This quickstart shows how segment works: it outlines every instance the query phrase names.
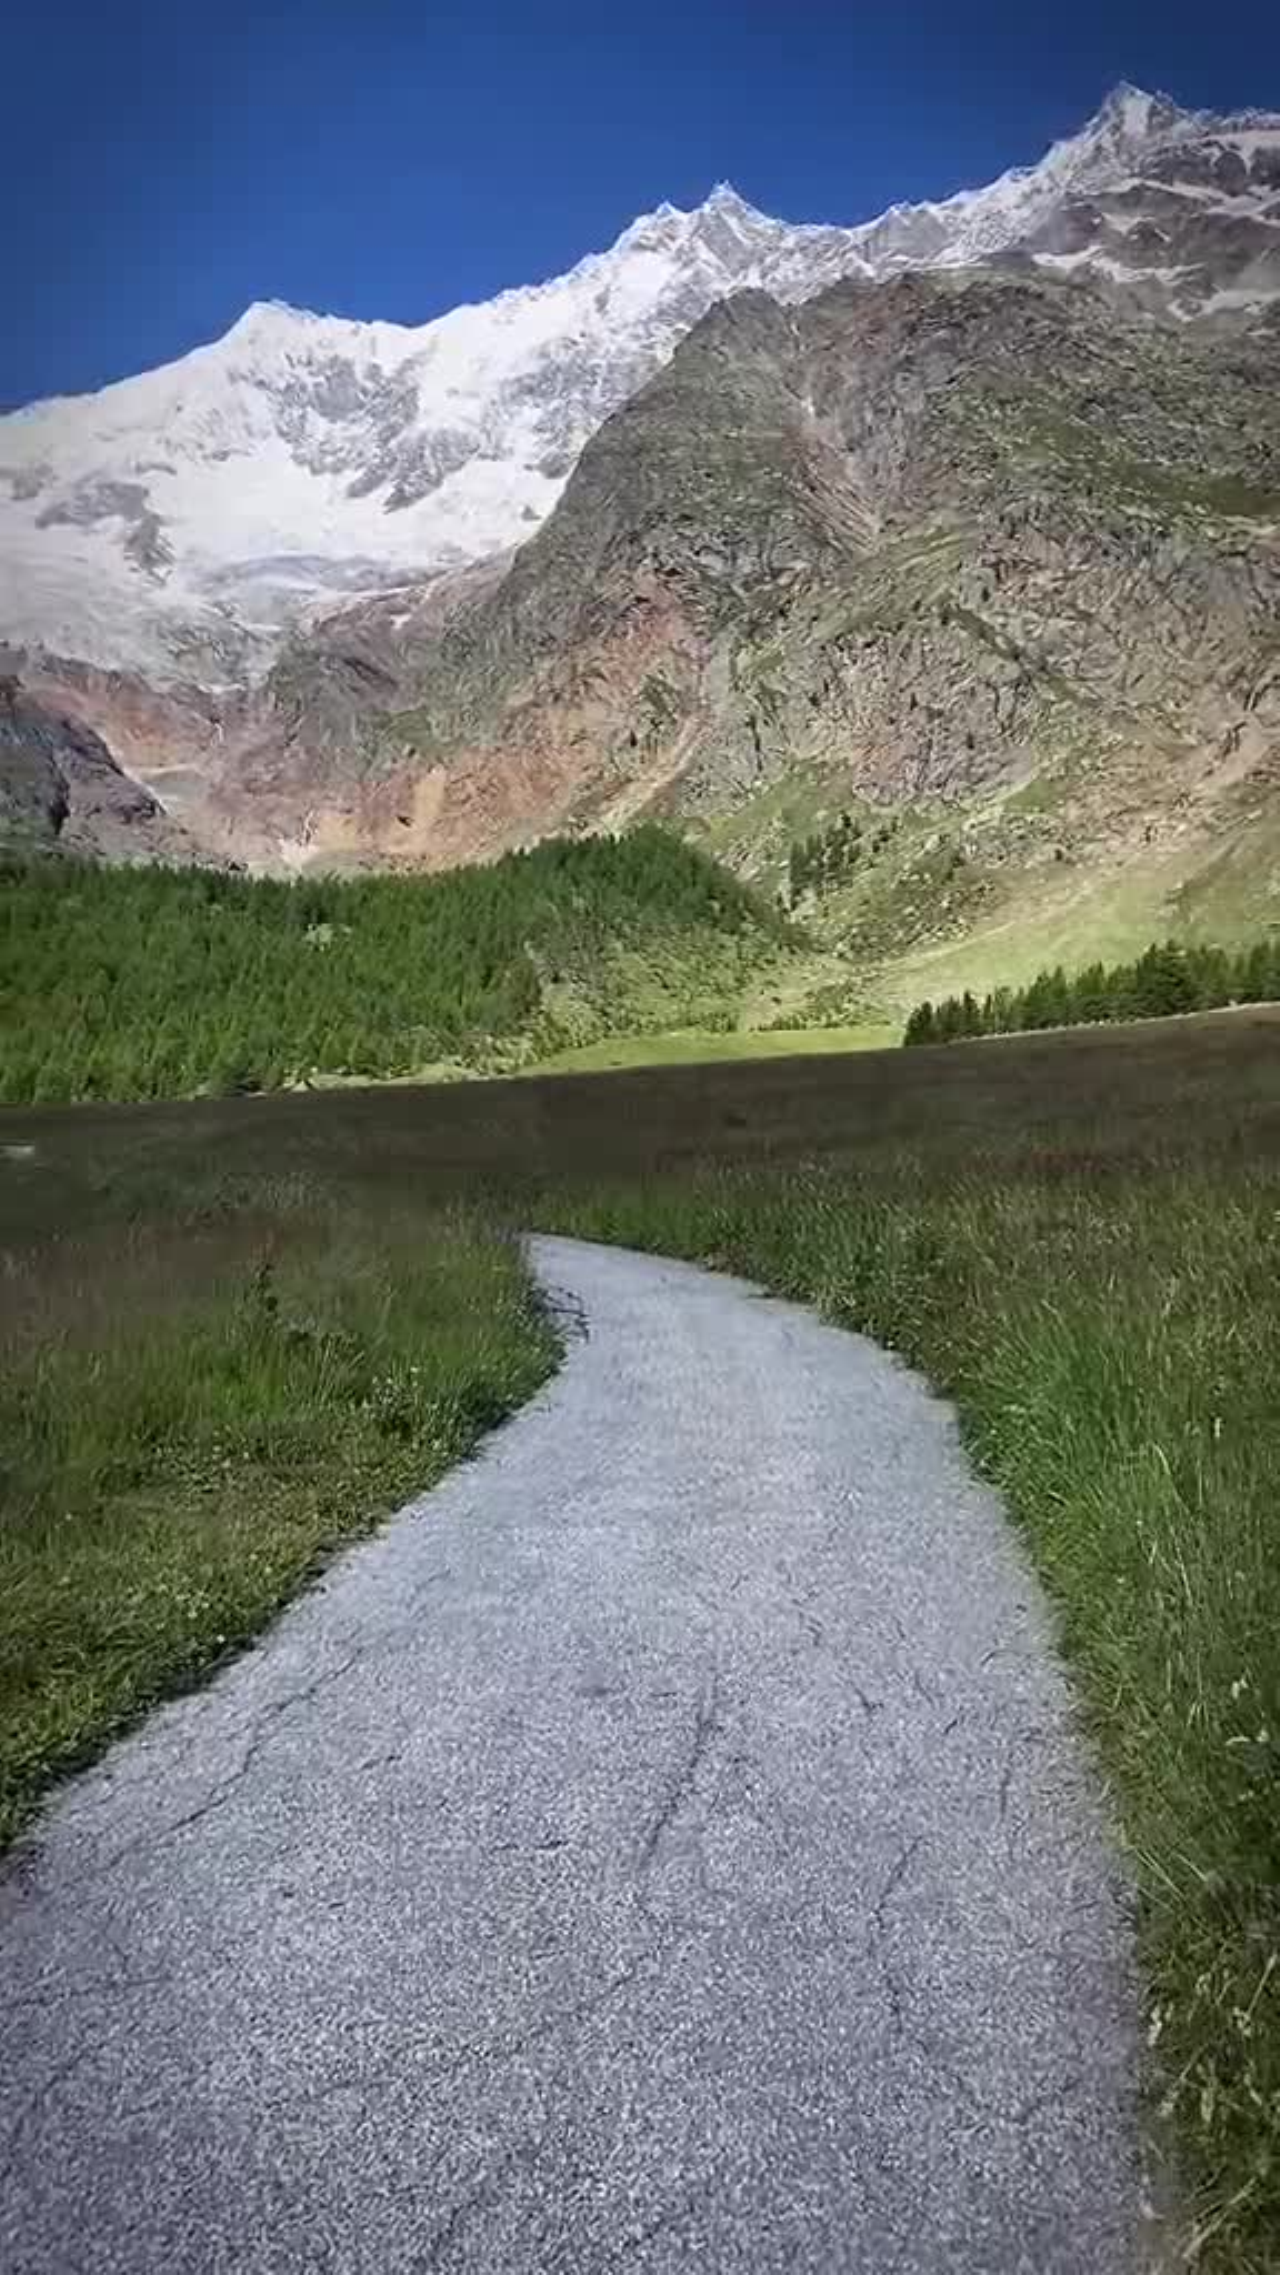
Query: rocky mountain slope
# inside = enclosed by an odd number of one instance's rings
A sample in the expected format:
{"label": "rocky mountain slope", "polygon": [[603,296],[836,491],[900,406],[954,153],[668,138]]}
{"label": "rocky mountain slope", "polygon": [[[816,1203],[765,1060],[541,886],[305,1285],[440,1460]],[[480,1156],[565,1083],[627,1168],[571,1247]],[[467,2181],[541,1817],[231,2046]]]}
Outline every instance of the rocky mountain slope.
{"label": "rocky mountain slope", "polygon": [[972,265],[1019,246],[1048,269],[1099,273],[1121,300],[1179,319],[1234,326],[1280,296],[1280,119],[1263,112],[1219,119],[1122,87],[1079,134],[1055,146],[1038,165],[937,203],[898,207],[854,228],[789,225],[761,214],[724,186],[691,214],[663,205],[563,277],[414,327],[331,319],[270,302],[252,307],[226,337],[165,368],[82,397],[39,404],[0,420],[0,634],[91,665],[219,691],[261,677],[288,626],[326,605],[491,554],[524,540],[550,513],[586,439],[668,359],[679,338],[721,297],[745,288],[797,303],[841,277],[890,277],[904,268]]}
{"label": "rocky mountain slope", "polygon": [[960,809],[1018,794],[1018,839],[1056,859],[1064,829],[1077,854],[1155,837],[1272,778],[1280,734],[1280,341],[1270,330],[1225,344],[1118,315],[1104,291],[1015,262],[839,286],[792,310],[760,294],[736,296],[703,319],[662,372],[591,440],[548,526],[509,563],[423,594],[414,613],[371,602],[288,649],[207,770],[203,822],[231,841],[248,793],[257,828],[313,853],[448,864],[558,829],[609,827],[645,811],[705,822],[736,813],[736,843],[751,857],[750,817],[798,782],[826,786],[835,802]]}
{"label": "rocky mountain slope", "polygon": [[192,841],[168,818],[156,798],[118,767],[98,734],[42,704],[21,689],[15,677],[0,675],[0,853],[63,850],[120,862],[188,862],[199,857]]}
{"label": "rocky mountain slope", "polygon": [[[117,573],[97,554],[104,643],[35,637],[42,586],[33,574],[20,670],[32,695],[105,739],[202,846],[265,866],[451,865],[561,830],[609,829],[644,814],[671,816],[773,886],[784,883],[792,840],[856,811],[860,854],[829,899],[840,950],[864,963],[931,952],[968,926],[1009,930],[1019,911],[1140,870],[1155,931],[1193,891],[1267,912],[1280,877],[1280,122],[1263,114],[1218,121],[1125,90],[1037,168],[941,206],[900,209],[859,231],[787,230],[720,192],[697,215],[654,215],[568,279],[429,326],[399,371],[401,424],[380,424],[388,340],[367,340],[371,394],[356,408],[321,319],[314,362],[291,342],[254,372],[223,342],[180,385],[164,375],[0,424],[0,465],[16,433],[45,436],[48,479],[21,501],[43,546],[127,544],[142,615],[118,607]],[[124,513],[49,518],[90,432],[158,451],[158,416],[170,465],[203,464],[202,521],[165,520],[163,561]],[[265,507],[282,450],[293,468],[267,584],[235,515]],[[174,649],[218,544],[219,646]],[[432,453],[440,381],[459,442],[452,473]],[[504,505],[487,520],[464,504],[499,469]],[[343,499],[391,549],[357,555]],[[371,586],[316,612],[317,586]]]}
{"label": "rocky mountain slope", "polygon": [[[343,786],[361,783],[368,829],[394,852],[393,814],[429,801],[431,859],[463,859],[550,828],[609,826],[645,810],[704,817],[747,808],[798,775],[881,805],[965,803],[1039,783],[1042,807],[1072,798],[1078,844],[1176,823],[1274,772],[1280,741],[1280,339],[1269,331],[1225,345],[1118,315],[1105,293],[1017,263],[838,286],[793,310],[759,294],[737,296],[705,318],[655,379],[589,443],[556,513],[499,580],[418,645],[405,674],[414,702],[371,709],[341,758]],[[309,753],[291,795],[320,789]]]}

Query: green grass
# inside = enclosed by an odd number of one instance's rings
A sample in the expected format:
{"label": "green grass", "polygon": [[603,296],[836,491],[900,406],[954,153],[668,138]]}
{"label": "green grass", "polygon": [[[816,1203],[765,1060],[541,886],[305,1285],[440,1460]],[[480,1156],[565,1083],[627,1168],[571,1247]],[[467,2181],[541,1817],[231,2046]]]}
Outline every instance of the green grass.
{"label": "green grass", "polygon": [[697,1259],[744,1273],[901,1352],[956,1402],[975,1462],[1004,1491],[1060,1616],[1062,1641],[1111,1790],[1137,1887],[1162,2116],[1176,2129],[1196,2265],[1244,2275],[1280,2266],[1280,1554],[1275,1494],[1280,1474],[1280,1179],[1252,1168],[1163,1169],[1157,1161],[1114,1164],[1102,1131],[1088,1155],[1034,1158],[988,1175],[975,1162],[954,1182],[915,1168],[869,1174],[742,1173],[634,1182],[549,1199],[542,1217],[553,1228]]}
{"label": "green grass", "polygon": [[1073,972],[1096,960],[1108,964],[1131,960],[1155,940],[1173,936],[1232,943],[1250,935],[1239,906],[1228,923],[1215,924],[1219,905],[1206,902],[1203,922],[1189,903],[1179,903],[1182,870],[1154,857],[1134,860],[1121,869],[1084,882],[1072,867],[1047,869],[1023,881],[1016,895],[989,919],[978,913],[968,931],[935,945],[905,950],[868,979],[868,990],[896,1010],[927,997],[936,998],[969,989],[982,995],[996,985],[1025,986],[1039,971],[1060,965]]}
{"label": "green grass", "polygon": [[1169,901],[1180,928],[1201,939],[1237,939],[1250,931],[1273,930],[1280,922],[1280,834],[1273,820],[1246,790],[1235,802],[1241,810],[1208,857],[1174,888]]}
{"label": "green grass", "polygon": [[577,1048],[559,1052],[527,1069],[529,1074],[603,1071],[662,1065],[704,1064],[888,1048],[897,1038],[897,1029],[885,1024],[874,1025],[721,1031],[689,1030],[646,1035],[609,1037]]}
{"label": "green grass", "polygon": [[0,1841],[15,1830],[50,1777],[85,1760],[150,1701],[191,1681],[252,1635],[340,1543],[434,1479],[535,1386],[552,1363],[551,1337],[534,1310],[516,1248],[476,1213],[383,1193],[376,1208],[322,1193],[293,1177],[177,1191],[143,1181],[123,1214],[107,1203],[70,1236],[6,1250],[0,1313]]}

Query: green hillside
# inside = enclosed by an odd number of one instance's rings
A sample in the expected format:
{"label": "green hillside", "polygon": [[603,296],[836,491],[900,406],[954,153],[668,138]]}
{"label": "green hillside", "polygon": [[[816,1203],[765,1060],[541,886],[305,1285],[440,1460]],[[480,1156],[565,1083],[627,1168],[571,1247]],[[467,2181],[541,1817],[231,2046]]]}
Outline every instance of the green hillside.
{"label": "green hillside", "polygon": [[831,774],[804,768],[699,828],[700,843],[761,890],[783,897],[810,937],[850,970],[860,1002],[879,1017],[896,1021],[922,999],[1025,986],[1042,970],[1082,971],[1097,960],[1117,964],[1132,960],[1156,940],[1176,940],[1188,948],[1248,948],[1280,927],[1280,798],[1271,782],[1253,781],[1191,799],[1172,766],[1084,754],[1018,784],[955,798],[871,803]]}
{"label": "green hillside", "polygon": [[189,869],[115,869],[65,862],[11,863],[0,870],[0,1099],[13,1103],[225,1093],[344,1078],[382,1080],[424,1072],[496,1069],[614,1033],[718,1025],[771,965],[789,960],[788,929],[776,911],[702,853],[654,826],[614,839],[549,842],[491,865],[429,878],[377,877],[286,882]]}

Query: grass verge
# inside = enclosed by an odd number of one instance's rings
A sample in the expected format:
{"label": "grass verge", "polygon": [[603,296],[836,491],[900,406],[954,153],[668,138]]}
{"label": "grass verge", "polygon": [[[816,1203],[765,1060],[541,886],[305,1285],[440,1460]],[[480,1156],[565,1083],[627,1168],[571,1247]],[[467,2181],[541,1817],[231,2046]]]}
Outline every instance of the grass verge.
{"label": "grass verge", "polygon": [[781,1029],[681,1030],[633,1036],[614,1035],[557,1052],[522,1069],[525,1075],[603,1071],[666,1065],[694,1065],[793,1057],[889,1048],[898,1040],[898,1029],[887,1024],[855,1026],[811,1027]]}
{"label": "grass verge", "polygon": [[1136,1881],[1161,2097],[1181,2149],[1194,2266],[1242,2275],[1280,2267],[1280,1557],[1277,1553],[1280,1410],[1274,1392],[1280,1349],[1280,1186],[1259,1167],[1186,1166],[1045,1154],[948,1179],[930,1171],[726,1173],[602,1186],[548,1199],[540,1214],[555,1229],[700,1260],[745,1273],[904,1354],[956,1402],[975,1462],[1005,1493],[1054,1602],[1088,1725],[1109,1777]]}
{"label": "grass verge", "polygon": [[0,1301],[0,1843],[16,1829],[49,1779],[85,1761],[151,1700],[188,1684],[253,1635],[339,1544],[433,1480],[539,1383],[553,1362],[552,1336],[535,1309],[516,1247],[475,1211],[389,1193],[339,1198],[296,1177],[184,1190],[137,1184],[128,1207],[65,1238],[6,1250]]}

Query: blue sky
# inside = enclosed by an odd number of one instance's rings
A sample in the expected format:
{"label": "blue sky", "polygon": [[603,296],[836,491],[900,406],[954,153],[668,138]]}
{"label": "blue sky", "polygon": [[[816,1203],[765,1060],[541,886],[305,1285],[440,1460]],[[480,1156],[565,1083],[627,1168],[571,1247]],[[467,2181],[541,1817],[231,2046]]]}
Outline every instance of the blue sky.
{"label": "blue sky", "polygon": [[559,271],[665,197],[687,206],[725,177],[758,205],[792,219],[859,220],[896,198],[943,193],[1035,157],[1049,140],[1079,123],[1122,76],[1197,106],[1280,105],[1280,6],[1237,0],[1228,10],[1182,0],[1065,0],[1048,12],[1028,0],[923,0],[865,8],[849,0],[651,0],[629,7],[550,0],[435,7],[392,0],[221,0],[189,10],[171,0],[21,1],[4,37],[5,123],[0,142],[0,207],[7,221],[0,403],[84,388],[159,362],[225,330],[251,299],[276,297],[331,312],[419,322],[453,304]]}

